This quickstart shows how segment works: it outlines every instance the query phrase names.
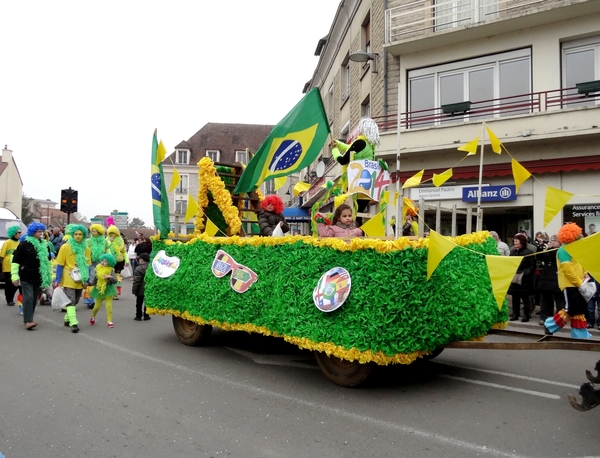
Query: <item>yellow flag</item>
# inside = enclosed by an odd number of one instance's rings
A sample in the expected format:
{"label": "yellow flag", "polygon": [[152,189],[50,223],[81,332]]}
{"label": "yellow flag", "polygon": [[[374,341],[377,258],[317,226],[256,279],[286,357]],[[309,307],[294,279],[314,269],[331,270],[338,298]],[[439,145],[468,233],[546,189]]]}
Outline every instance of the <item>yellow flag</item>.
{"label": "yellow flag", "polygon": [[396,191],[393,196],[393,202],[390,203],[391,205],[396,206],[398,197],[399,197],[400,193]]}
{"label": "yellow flag", "polygon": [[468,152],[469,154],[467,155],[472,155],[476,154],[479,141],[479,135],[478,137],[470,142],[463,145],[457,148],[457,150],[462,151]]}
{"label": "yellow flag", "polygon": [[402,189],[417,186],[421,183],[421,180],[424,173],[424,169],[417,173],[407,180],[405,182],[402,187]]}
{"label": "yellow flag", "polygon": [[493,152],[497,154],[501,154],[501,143],[497,137],[491,130],[486,124],[486,126],[487,132],[489,137]]}
{"label": "yellow flag", "polygon": [[451,252],[456,246],[452,241],[432,230],[431,229],[429,239],[429,247],[427,265],[427,279],[428,281],[439,264],[447,254]]}
{"label": "yellow flag", "polygon": [[297,196],[301,193],[309,190],[311,186],[310,184],[305,182],[299,181],[294,185],[293,190],[294,195]]}
{"label": "yellow flag", "polygon": [[581,239],[575,242],[563,246],[565,249],[593,278],[600,279],[600,263],[598,263],[598,255],[600,248],[600,233],[596,233],[592,235]]}
{"label": "yellow flag", "polygon": [[157,150],[157,154],[156,159],[157,163],[155,164],[157,165],[164,161],[167,152],[162,140],[159,143]]}
{"label": "yellow flag", "polygon": [[210,236],[212,237],[216,235],[219,230],[215,224],[209,219],[207,217],[207,222],[205,231],[206,235]]}
{"label": "yellow flag", "polygon": [[184,219],[184,223],[195,217],[198,211],[198,204],[190,194],[188,194],[188,200],[186,212]]}
{"label": "yellow flag", "polygon": [[545,203],[544,214],[544,226],[545,228],[571,198],[574,194],[555,188],[547,186],[546,189]]}
{"label": "yellow flag", "polygon": [[452,168],[451,168],[440,174],[438,174],[434,173],[433,176],[432,180],[434,184],[434,186],[439,187],[443,185],[446,181],[452,177],[453,171],[452,173]]}
{"label": "yellow flag", "polygon": [[334,199],[334,208],[336,208],[345,202],[348,198],[348,194],[340,194],[342,195],[335,196]]}
{"label": "yellow flag", "polygon": [[277,177],[279,178],[274,178],[274,190],[276,191],[282,187],[285,183],[287,181],[287,177]]}
{"label": "yellow flag", "polygon": [[508,256],[486,255],[486,262],[494,296],[496,300],[499,309],[501,309],[506,294],[514,276],[523,258],[520,256]]}
{"label": "yellow flag", "polygon": [[380,212],[360,227],[367,236],[376,237],[381,237],[385,236],[385,227],[383,223],[383,214]]}
{"label": "yellow flag", "polygon": [[[408,208],[409,208],[415,212],[416,213],[417,213],[417,209],[414,205],[412,200],[406,197],[403,197],[403,207]],[[406,213],[405,211],[404,213]]]}
{"label": "yellow flag", "polygon": [[511,161],[513,175],[515,182],[516,190],[517,194],[519,192],[519,188],[523,182],[525,182],[531,175],[531,173],[513,158]]}
{"label": "yellow flag", "polygon": [[175,189],[180,182],[181,180],[180,176],[176,168],[174,166],[173,171],[172,181],[168,192],[170,193],[171,192]]}

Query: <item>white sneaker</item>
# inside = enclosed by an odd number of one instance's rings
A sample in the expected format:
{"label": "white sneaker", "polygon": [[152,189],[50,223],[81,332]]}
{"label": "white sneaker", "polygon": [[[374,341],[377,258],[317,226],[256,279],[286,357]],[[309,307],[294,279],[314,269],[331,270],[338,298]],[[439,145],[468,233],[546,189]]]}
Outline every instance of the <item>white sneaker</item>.
{"label": "white sneaker", "polygon": [[23,315],[23,309],[22,305],[19,305],[19,314],[22,315]]}

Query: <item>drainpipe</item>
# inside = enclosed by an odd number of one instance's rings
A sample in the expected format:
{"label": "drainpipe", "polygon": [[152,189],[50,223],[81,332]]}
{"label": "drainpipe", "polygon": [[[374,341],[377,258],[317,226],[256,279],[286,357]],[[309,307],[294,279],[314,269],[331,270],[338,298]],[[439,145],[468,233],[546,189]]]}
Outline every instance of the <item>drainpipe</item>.
{"label": "drainpipe", "polygon": [[[387,93],[387,67],[388,55],[387,50],[384,49],[383,62],[383,107],[384,111],[383,112],[383,116],[387,116],[388,112]],[[383,0],[384,22],[384,31],[385,29],[385,13],[387,9],[388,4],[388,0]],[[385,32],[384,34],[384,42],[385,40]]]}

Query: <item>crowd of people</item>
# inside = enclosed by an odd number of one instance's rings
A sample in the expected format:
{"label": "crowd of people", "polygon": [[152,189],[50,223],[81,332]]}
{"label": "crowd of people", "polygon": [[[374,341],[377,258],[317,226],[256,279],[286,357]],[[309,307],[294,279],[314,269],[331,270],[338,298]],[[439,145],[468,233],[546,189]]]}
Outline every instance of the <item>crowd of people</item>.
{"label": "crowd of people", "polygon": [[25,330],[33,330],[38,325],[34,320],[36,304],[49,305],[55,289],[60,287],[66,298],[62,309],[65,313],[64,326],[70,328],[73,333],[79,332],[79,323],[75,308],[83,296],[87,306],[91,309],[90,325],[94,325],[98,311],[105,304],[108,328],[113,328],[112,313],[112,303],[121,292],[123,269],[131,269],[128,275],[133,277],[132,291],[136,298],[136,321],[151,320],[144,307],[144,280],[152,249],[152,242],[139,233],[137,238],[127,241],[112,221],[107,221],[107,228],[99,224],[92,224],[89,231],[82,225],[70,224],[63,228],[55,227],[49,232],[43,224],[36,222],[31,223],[23,235],[19,225],[10,226],[7,231],[9,238],[0,249],[0,262],[5,282],[5,299],[8,306],[19,305],[19,312],[23,317]]}
{"label": "crowd of people", "polygon": [[[526,231],[523,230],[514,235],[512,249],[500,239],[496,231],[489,232],[496,241],[499,254],[505,256],[523,256],[522,260],[508,292],[511,297],[512,306],[509,321],[517,321],[528,322],[539,305],[539,325],[547,327],[547,320],[561,313],[568,313],[570,304],[571,311],[570,316],[574,313],[584,316],[587,329],[596,328],[600,330],[600,285],[588,274],[567,253],[562,246],[585,236],[595,233],[595,225],[590,224],[586,235],[575,223],[568,223],[560,229],[558,234],[550,236],[544,231],[535,232],[535,237],[531,241]],[[583,298],[577,289],[585,281],[596,282],[596,293],[585,305],[581,302]]]}

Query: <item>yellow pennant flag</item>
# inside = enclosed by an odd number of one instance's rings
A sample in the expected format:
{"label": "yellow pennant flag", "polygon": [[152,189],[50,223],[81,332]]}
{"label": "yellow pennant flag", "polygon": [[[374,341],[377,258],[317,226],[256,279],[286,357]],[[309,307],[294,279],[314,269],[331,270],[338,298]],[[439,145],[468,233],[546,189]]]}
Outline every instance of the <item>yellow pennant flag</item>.
{"label": "yellow pennant flag", "polygon": [[414,205],[412,200],[406,197],[403,197],[403,201],[402,214],[403,220],[406,215],[409,208],[416,214],[417,213],[417,209]]}
{"label": "yellow pennant flag", "polygon": [[282,187],[285,183],[287,181],[287,177],[277,177],[279,178],[274,178],[274,190],[276,191]]}
{"label": "yellow pennant flag", "polygon": [[297,197],[300,193],[305,192],[309,190],[311,186],[310,184],[305,182],[299,181],[294,185],[293,190],[294,195]]}
{"label": "yellow pennant flag", "polygon": [[381,237],[385,236],[385,227],[383,223],[383,213],[380,212],[360,227],[367,236],[376,237]]}
{"label": "yellow pennant flag", "polygon": [[470,142],[463,145],[457,148],[457,150],[462,151],[468,152],[469,154],[467,155],[472,155],[476,154],[479,141],[479,135],[478,137]]}
{"label": "yellow pennant flag", "polygon": [[431,229],[429,239],[429,247],[427,265],[427,279],[428,281],[439,264],[447,254],[451,252],[456,246],[452,241]]}
{"label": "yellow pennant flag", "polygon": [[574,194],[555,188],[547,186],[546,189],[545,203],[544,214],[544,226],[545,228],[571,198]]}
{"label": "yellow pennant flag", "polygon": [[390,205],[396,206],[398,197],[399,197],[400,193],[397,191],[396,191],[393,196],[393,202],[390,202]]}
{"label": "yellow pennant flag", "polygon": [[168,192],[170,193],[171,192],[175,189],[180,182],[181,180],[179,173],[175,167],[173,169],[173,174],[171,184]]}
{"label": "yellow pennant flag", "polygon": [[496,300],[499,309],[501,309],[506,294],[514,276],[523,258],[520,256],[509,256],[485,255],[486,262],[494,296]]}
{"label": "yellow pennant flag", "polygon": [[219,232],[218,228],[211,220],[207,218],[206,228],[205,231],[206,235],[213,237]]}
{"label": "yellow pennant flag", "polygon": [[187,207],[184,219],[184,223],[195,217],[198,211],[198,204],[190,194],[188,194],[188,200]]}
{"label": "yellow pennant flag", "polygon": [[600,251],[600,233],[596,233],[564,246],[565,250],[595,279],[600,279],[600,264],[598,261],[598,254]]}
{"label": "yellow pennant flag", "polygon": [[515,181],[516,191],[517,194],[519,192],[519,188],[531,175],[531,173],[513,158],[511,161],[513,176]]}
{"label": "yellow pennant flag", "polygon": [[407,180],[405,182],[402,187],[402,189],[418,186],[421,183],[422,177],[424,173],[424,169],[417,173]]}
{"label": "yellow pennant flag", "polygon": [[155,164],[157,165],[162,162],[163,162],[166,157],[167,153],[166,149],[162,141],[162,139],[159,143],[157,150],[157,154],[156,159],[157,163]]}
{"label": "yellow pennant flag", "polygon": [[501,154],[501,143],[497,137],[491,130],[486,124],[486,126],[487,132],[489,137],[493,152],[497,154]]}
{"label": "yellow pennant flag", "polygon": [[434,184],[434,186],[439,187],[443,185],[447,180],[451,178],[453,173],[452,168],[451,168],[440,174],[438,174],[434,173],[433,176],[432,180]]}

